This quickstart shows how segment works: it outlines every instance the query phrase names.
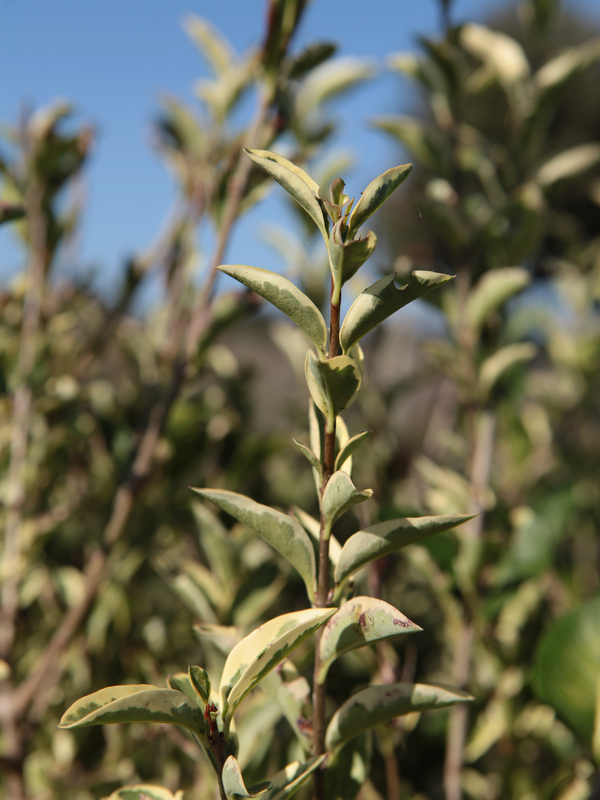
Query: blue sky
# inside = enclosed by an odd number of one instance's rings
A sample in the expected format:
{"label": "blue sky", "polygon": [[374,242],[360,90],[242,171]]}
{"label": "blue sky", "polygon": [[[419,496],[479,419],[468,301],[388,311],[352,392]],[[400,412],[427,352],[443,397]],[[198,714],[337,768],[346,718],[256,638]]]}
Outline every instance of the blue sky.
{"label": "blue sky", "polygon": [[[84,183],[89,204],[78,242],[77,261],[94,267],[98,286],[106,290],[120,273],[124,257],[151,244],[169,209],[174,189],[168,173],[149,146],[151,123],[162,91],[193,102],[192,84],[206,73],[206,67],[180,25],[187,12],[203,16],[219,28],[238,50],[246,49],[261,37],[265,0],[124,0],[0,0],[0,58],[2,85],[0,92],[0,121],[15,123],[24,104],[33,109],[61,96],[74,102],[78,120],[94,123],[98,130],[98,141]],[[409,88],[385,71],[385,56],[393,51],[418,49],[417,35],[434,35],[440,29],[438,0],[313,0],[306,13],[295,46],[321,39],[336,41],[339,54],[368,57],[379,71],[376,78],[333,106],[341,130],[334,144],[355,151],[356,165],[345,177],[352,193],[357,193],[373,177],[396,162],[399,156],[387,139],[367,127],[367,119],[379,113],[410,109]],[[277,270],[277,258],[260,239],[260,224],[269,220],[286,221],[275,191],[269,200],[239,226],[226,258],[229,263],[248,263]],[[493,0],[454,0],[454,20],[482,20],[504,4]],[[5,227],[0,230],[0,284],[19,267],[20,255]],[[590,13],[600,21],[600,5],[592,0],[573,0],[565,5]]]}

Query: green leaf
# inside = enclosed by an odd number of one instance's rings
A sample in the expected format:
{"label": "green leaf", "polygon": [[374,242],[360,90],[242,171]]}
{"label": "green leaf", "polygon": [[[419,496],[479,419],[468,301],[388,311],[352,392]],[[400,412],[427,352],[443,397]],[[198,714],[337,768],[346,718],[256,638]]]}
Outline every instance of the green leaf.
{"label": "green leaf", "polygon": [[326,361],[320,361],[310,349],[307,353],[305,365],[305,374],[310,394],[317,408],[324,414],[328,433],[334,432],[335,418],[354,402],[362,383],[362,372],[357,364],[353,359],[346,355],[337,356]]}
{"label": "green leaf", "polygon": [[435,288],[448,282],[453,276],[426,271],[412,271],[408,285],[399,289],[395,287],[395,273],[378,280],[359,295],[350,308],[343,322],[340,332],[340,342],[344,353],[348,353],[361,338],[399,309]]}
{"label": "green leaf", "polygon": [[223,626],[203,623],[194,625],[193,629],[197,634],[201,641],[207,641],[223,655],[228,656],[231,651],[241,640],[241,632],[234,626]]}
{"label": "green leaf", "polygon": [[478,387],[481,398],[486,399],[495,385],[512,367],[530,360],[536,356],[538,349],[533,343],[518,343],[503,347],[483,362],[478,376]]}
{"label": "green leaf", "polygon": [[344,544],[335,573],[336,585],[341,583],[368,563],[435,534],[451,529],[473,518],[474,515],[444,515],[442,516],[428,516],[412,518],[400,518],[379,523],[354,534]]}
{"label": "green leaf", "polygon": [[401,634],[421,631],[421,628],[392,606],[384,601],[368,597],[355,597],[344,604],[328,621],[324,627],[320,638],[319,649],[321,660],[321,666],[317,679],[318,683],[324,684],[330,665],[342,654],[370,643],[397,636]]}
{"label": "green leaf", "polygon": [[473,700],[467,693],[443,684],[421,684],[399,683],[380,686],[370,686],[358,692],[342,705],[334,715],[328,727],[326,735],[326,746],[328,750],[333,751],[363,732],[395,718],[410,713],[448,707],[456,704]]}
{"label": "green leaf", "polygon": [[332,228],[329,245],[329,256],[332,276],[334,283],[334,290],[331,301],[334,305],[338,305],[342,286],[351,278],[373,253],[377,244],[377,237],[372,231],[364,238],[341,240],[341,226],[344,222],[343,218]]}
{"label": "green leaf", "polygon": [[179,790],[174,794],[165,788],[146,784],[138,784],[136,785],[123,787],[117,790],[107,797],[102,800],[183,800],[183,790]]}
{"label": "green leaf", "polygon": [[594,702],[599,685],[600,671],[600,595],[595,598],[581,605],[554,623],[542,638],[537,650],[534,667],[533,684],[536,694],[555,708],[562,717],[588,747],[594,734]]}
{"label": "green leaf", "polygon": [[302,51],[294,57],[289,74],[289,78],[294,79],[300,78],[330,58],[335,52],[337,48],[335,44],[327,42],[317,42],[309,45]]}
{"label": "green leaf", "polygon": [[195,501],[190,506],[198,527],[199,541],[208,561],[211,573],[217,577],[221,587],[231,585],[239,576],[236,560],[232,552],[228,533],[216,514],[202,503]]}
{"label": "green leaf", "polygon": [[224,764],[222,772],[222,778],[223,786],[228,800],[235,800],[238,798],[255,798],[265,794],[268,789],[272,788],[272,784],[270,781],[264,782],[258,787],[254,787],[249,791],[246,787],[242,775],[240,766],[237,760],[234,756],[229,756]]}
{"label": "green leaf", "polygon": [[189,678],[189,674],[181,672],[182,673],[176,673],[167,677],[167,684],[170,689],[181,692],[197,703],[198,696]]}
{"label": "green leaf", "polygon": [[188,729],[195,733],[207,748],[208,744],[205,733],[205,723],[201,709],[183,693],[170,689],[160,689],[147,685],[109,687],[84,697],[72,704],[62,717],[58,727],[64,729],[71,729],[93,725],[115,723],[142,722],[150,722],[174,724]]}
{"label": "green leaf", "polygon": [[348,226],[348,236],[352,238],[358,230],[374,212],[378,210],[397,188],[406,180],[413,168],[412,164],[406,164],[389,169],[370,183],[355,206],[351,213]]}
{"label": "green leaf", "polygon": [[305,445],[294,438],[291,439],[299,450],[309,462],[313,468],[319,475],[319,478],[322,474],[322,465],[320,460],[313,452],[310,448]]}
{"label": "green leaf", "polygon": [[479,332],[490,318],[507,300],[527,286],[531,280],[531,275],[527,270],[517,267],[506,267],[493,270],[483,275],[469,293],[466,310],[468,321],[475,333]]}
{"label": "green leaf", "polygon": [[317,306],[299,289],[290,281],[282,276],[264,269],[241,265],[222,265],[217,267],[221,272],[234,278],[258,294],[284,313],[306,334],[317,347],[323,354],[327,343],[327,329],[325,321]]}
{"label": "green leaf", "polygon": [[326,757],[326,754],[314,757],[305,763],[294,762],[289,764],[272,778],[272,788],[264,795],[263,800],[288,800],[310,777],[313,772],[322,764]]}
{"label": "green leaf", "polygon": [[321,502],[321,508],[325,521],[324,538],[328,539],[330,535],[332,526],[348,509],[370,498],[374,492],[370,489],[362,491],[357,490],[350,477],[345,471],[339,470],[332,475],[324,489]]}
{"label": "green leaf", "polygon": [[312,746],[312,738],[306,729],[301,726],[303,708],[310,698],[310,687],[307,681],[298,671],[290,660],[285,660],[282,664],[282,669],[272,670],[261,682],[260,687],[278,706],[292,728],[304,750],[309,751]]}
{"label": "green leaf", "polygon": [[550,188],[560,181],[578,177],[600,163],[600,143],[587,143],[562,151],[548,160],[539,169],[536,177],[539,184],[546,188]]}
{"label": "green leaf", "polygon": [[210,702],[211,688],[211,683],[207,672],[199,666],[189,666],[188,671],[189,681],[198,697],[199,697],[204,705],[206,705]]}
{"label": "green leaf", "polygon": [[327,243],[328,237],[323,210],[319,198],[319,187],[307,173],[280,155],[269,151],[250,149],[245,148],[245,152],[252,161],[263,169],[288,192],[313,220]]}
{"label": "green leaf", "polygon": [[[311,397],[309,400],[308,418],[309,428],[309,439],[312,452],[322,461],[323,455],[323,417],[318,411]],[[321,472],[313,469],[313,474],[317,495],[320,495],[322,479]]]}
{"label": "green leaf", "polygon": [[372,750],[372,736],[370,732],[364,732],[347,743],[328,756],[327,767],[325,774],[325,797],[329,800],[354,800],[365,783],[369,776]]}
{"label": "green leaf", "polygon": [[[320,522],[298,507],[294,506],[292,511],[295,516],[312,538],[316,545],[317,553],[320,539]],[[337,564],[342,548],[335,536],[332,533],[329,538],[329,549],[330,565],[334,566]]]}
{"label": "green leaf", "polygon": [[350,462],[350,466],[347,466],[347,462],[351,459],[353,453],[364,440],[372,431],[366,430],[360,432],[349,439],[341,449],[336,458],[335,465],[335,471],[342,469],[350,475],[351,473],[351,460]]}
{"label": "green leaf", "polygon": [[301,575],[305,583],[310,601],[314,600],[316,589],[316,567],[313,548],[305,531],[292,517],[256,502],[240,494],[224,490],[194,488],[193,490],[238,520],[254,530],[289,561]]}
{"label": "green leaf", "polygon": [[220,692],[223,702],[223,717],[224,723],[229,721],[241,701],[267,674],[322,625],[337,609],[308,609],[283,615],[266,622],[242,640],[231,652],[226,661],[221,679]]}

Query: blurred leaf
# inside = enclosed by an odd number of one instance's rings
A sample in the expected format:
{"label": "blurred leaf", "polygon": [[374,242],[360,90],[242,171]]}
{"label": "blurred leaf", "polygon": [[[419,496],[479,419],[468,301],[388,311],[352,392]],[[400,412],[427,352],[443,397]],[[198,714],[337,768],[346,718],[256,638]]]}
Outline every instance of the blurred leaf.
{"label": "blurred leaf", "polygon": [[352,739],[328,757],[327,768],[325,775],[325,797],[329,800],[354,800],[365,783],[369,775],[371,763],[372,739],[370,732],[365,732]]}
{"label": "blurred leaf", "polygon": [[197,735],[205,747],[209,746],[205,731],[205,723],[201,709],[183,693],[169,689],[160,689],[146,684],[108,687],[80,699],[70,706],[62,717],[58,727],[64,729],[72,729],[94,725],[114,723],[149,722],[174,724],[188,729]]}
{"label": "blurred leaf", "polygon": [[124,787],[113,792],[110,796],[103,798],[103,800],[183,800],[184,795],[182,789],[173,794],[168,790],[164,788],[147,784],[136,784],[138,785]]}
{"label": "blurred leaf", "polygon": [[447,172],[447,165],[448,155],[446,151],[447,146],[444,138],[439,130],[415,118],[391,115],[386,117],[378,117],[372,120],[372,125],[391,134],[395,138],[404,146],[415,161],[428,168],[440,175],[445,176]]}
{"label": "blurred leaf", "polygon": [[575,178],[600,164],[600,143],[587,143],[563,151],[546,162],[537,172],[537,180],[544,188],[549,188],[560,181]]}
{"label": "blurred leaf", "polygon": [[379,523],[354,534],[343,545],[335,575],[337,586],[368,563],[437,533],[449,530],[473,518],[474,515],[449,515],[447,516],[430,516],[390,520]]}
{"label": "blurred leaf", "polygon": [[526,287],[531,282],[531,275],[527,270],[517,267],[505,267],[486,272],[472,289],[468,297],[466,312],[469,323],[475,333],[479,333],[491,316],[503,306],[506,301]]}
{"label": "blurred leaf", "polygon": [[333,524],[350,508],[370,498],[374,492],[370,489],[362,491],[357,490],[350,477],[345,471],[340,470],[333,473],[325,486],[321,500],[322,513],[325,521],[323,534],[324,538],[329,538]]}
{"label": "blurred leaf", "polygon": [[228,656],[231,651],[241,640],[241,632],[234,626],[223,626],[211,624],[197,624],[192,627],[201,640],[205,640],[209,642],[220,651],[223,655]]}
{"label": "blurred leaf", "polygon": [[190,13],[184,20],[184,29],[206,59],[216,75],[221,75],[230,67],[235,57],[235,53],[230,43],[222,36],[221,32],[206,20]]}
{"label": "blurred leaf", "polygon": [[0,201],[0,225],[6,223],[23,218],[26,213],[25,207],[20,204],[9,203]]}
{"label": "blurred leaf", "polygon": [[290,68],[289,76],[292,80],[300,78],[327,60],[335,53],[337,46],[333,43],[320,42],[309,45],[295,57]]}
{"label": "blurred leaf", "polygon": [[367,644],[398,636],[404,634],[423,630],[387,602],[369,597],[355,597],[344,604],[327,622],[323,629],[319,644],[319,651],[321,659],[321,667],[317,680],[321,685],[325,681],[330,665],[341,655],[351,650],[362,647]]}
{"label": "blurred leaf", "polygon": [[374,68],[370,63],[363,59],[352,57],[335,58],[322,64],[314,69],[303,82],[296,97],[296,113],[300,120],[304,120],[310,115],[326,100],[339,94],[363,81],[370,79],[374,74]]}
{"label": "blurred leaf", "polygon": [[328,432],[333,432],[336,417],[351,405],[355,400],[362,383],[362,373],[358,365],[353,359],[346,355],[337,356],[326,361],[320,361],[310,349],[307,353],[305,365],[305,374],[310,394],[317,408],[324,414]]}
{"label": "blurred leaf", "polygon": [[537,346],[531,343],[518,343],[503,347],[483,362],[480,369],[478,381],[479,392],[482,398],[487,398],[494,386],[512,367],[529,361],[535,357],[538,351]]}
{"label": "blurred leaf", "polygon": [[383,204],[404,181],[409,175],[413,168],[412,164],[405,164],[388,170],[370,183],[353,209],[350,216],[348,227],[348,236],[352,237],[373,213],[379,209]]}
{"label": "blurred leaf", "polygon": [[600,597],[595,597],[554,623],[538,645],[534,668],[533,683],[536,694],[555,708],[586,745],[591,745],[594,728],[595,699],[600,675]]}
{"label": "blurred leaf", "polygon": [[323,762],[327,755],[323,755],[312,758],[302,765],[297,761],[287,765],[284,769],[274,775],[271,781],[273,787],[264,795],[263,800],[286,800],[290,797],[309,779],[311,775]]}
{"label": "blurred leaf", "polygon": [[222,265],[217,267],[221,272],[234,278],[264,298],[288,316],[311,340],[323,355],[327,342],[327,327],[321,313],[314,303],[299,289],[290,281],[282,276],[264,269],[240,265]]}
{"label": "blurred leaf", "polygon": [[453,276],[425,271],[411,271],[409,283],[399,289],[394,285],[395,274],[381,278],[361,293],[353,303],[346,315],[340,330],[340,342],[344,353],[348,353],[362,337],[398,310],[419,297],[451,280]]}
{"label": "blurred leaf", "polygon": [[335,750],[361,733],[397,717],[417,711],[423,711],[449,707],[456,704],[473,700],[470,695],[452,687],[441,684],[420,684],[399,683],[379,686],[371,686],[357,692],[337,710],[328,726],[326,734],[326,746],[328,750]]}
{"label": "blurred leaf", "polygon": [[516,40],[503,33],[473,23],[469,23],[462,26],[460,36],[462,45],[472,54],[487,64],[504,87],[509,89],[515,84],[528,79],[530,72],[529,63],[522,47]]}
{"label": "blurred leaf", "polygon": [[303,611],[289,613],[269,620],[239,642],[229,655],[225,664],[221,678],[220,691],[223,703],[222,711],[224,722],[230,720],[240,702],[266,675],[280,663],[297,647],[323,625],[336,609],[307,609]]}
{"label": "blurred leaf", "polygon": [[600,60],[600,37],[596,37],[568,49],[544,64],[534,75],[534,82],[542,97],[562,86],[592,66]]}

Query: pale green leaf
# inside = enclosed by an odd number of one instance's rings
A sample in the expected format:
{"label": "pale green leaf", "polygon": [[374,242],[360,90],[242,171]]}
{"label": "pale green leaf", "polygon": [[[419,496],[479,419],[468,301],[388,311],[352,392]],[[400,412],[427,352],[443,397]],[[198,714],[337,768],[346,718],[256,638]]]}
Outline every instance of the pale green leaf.
{"label": "pale green leaf", "polygon": [[482,61],[491,69],[503,86],[508,87],[528,78],[530,73],[529,63],[522,47],[516,40],[503,33],[473,23],[469,23],[461,27],[461,41],[464,47]]}
{"label": "pale green leaf", "polygon": [[479,332],[490,318],[506,301],[526,287],[531,282],[531,275],[527,270],[517,267],[506,267],[493,270],[484,274],[469,293],[466,310],[468,321],[474,332]]}
{"label": "pale green leaf", "polygon": [[341,219],[332,229],[329,246],[329,258],[334,284],[334,290],[331,300],[333,304],[338,305],[342,286],[355,275],[358,270],[374,252],[377,244],[377,237],[372,231],[364,238],[342,240],[340,230],[343,219]]}
{"label": "pale green leaf", "polygon": [[478,385],[480,396],[485,399],[495,385],[512,367],[530,360],[536,356],[538,349],[533,343],[516,343],[502,348],[484,361],[479,372]]}
{"label": "pale green leaf", "polygon": [[328,237],[323,210],[319,198],[319,187],[307,173],[282,156],[269,151],[245,149],[246,154],[252,161],[263,169],[290,194],[314,221],[326,242],[328,241]]}
{"label": "pale green leaf", "polygon": [[335,418],[354,402],[362,383],[362,372],[357,364],[353,359],[346,355],[337,356],[326,361],[320,361],[310,349],[307,353],[305,365],[305,374],[310,394],[316,406],[324,414],[328,433],[334,432]]}
{"label": "pale green leaf", "polygon": [[202,53],[211,66],[215,74],[220,75],[228,69],[235,57],[233,49],[228,41],[224,39],[220,31],[206,20],[195,15],[188,15],[184,21],[184,28],[186,32]]}
{"label": "pale green leaf", "polygon": [[314,113],[324,101],[372,77],[374,73],[372,65],[365,60],[353,57],[343,57],[333,59],[312,70],[303,82],[298,92],[296,100],[296,113],[299,119],[306,123],[307,117]]}
{"label": "pale green leaf", "polygon": [[343,447],[340,450],[336,458],[335,465],[335,471],[342,469],[351,475],[352,461],[351,463],[352,455],[365,438],[369,435],[371,431],[367,430],[360,432],[347,440]]}
{"label": "pale green leaf", "polygon": [[587,143],[562,151],[548,160],[537,172],[537,180],[541,186],[548,188],[563,180],[575,178],[588,171],[600,163],[600,143]]}
{"label": "pale green leaf", "polygon": [[348,353],[361,338],[399,309],[435,288],[448,282],[453,276],[426,271],[412,271],[408,285],[399,289],[394,285],[395,273],[378,280],[359,295],[350,308],[343,322],[340,332],[340,342],[344,353]]}
{"label": "pale green leaf", "polygon": [[473,518],[474,515],[446,515],[444,516],[428,516],[412,518],[402,518],[379,523],[354,534],[344,543],[335,574],[336,584],[339,584],[370,562],[438,533],[449,530]]}
{"label": "pale green leaf", "polygon": [[329,800],[354,800],[369,777],[372,751],[372,735],[370,731],[366,731],[351,740],[328,756],[327,767],[325,774],[325,797]]}
{"label": "pale green leaf", "polygon": [[170,689],[184,693],[197,704],[197,694],[190,680],[188,673],[180,673],[176,673],[167,677],[167,684]]}
{"label": "pale green leaf", "polygon": [[440,684],[421,684],[400,683],[378,686],[370,686],[358,692],[342,705],[334,715],[328,727],[326,735],[326,746],[329,751],[334,750],[361,733],[397,717],[412,713],[448,707],[456,704],[473,700],[471,696],[460,690]]}
{"label": "pale green leaf", "polygon": [[321,476],[322,472],[322,465],[320,459],[315,455],[311,449],[299,441],[294,438],[291,439],[299,450],[309,462],[315,471]]}
{"label": "pale green leaf", "polygon": [[[322,417],[317,410],[312,398],[309,401],[308,417],[309,429],[309,439],[312,452],[322,461],[323,456],[323,444]],[[313,475],[317,494],[320,495],[322,479],[321,472],[313,469]]]}
{"label": "pale green leaf", "polygon": [[194,501],[190,506],[198,527],[200,544],[207,558],[210,570],[219,580],[221,587],[230,585],[234,583],[239,574],[227,531],[215,513],[200,502]]}
{"label": "pale green leaf", "polygon": [[311,750],[312,738],[306,729],[301,727],[299,723],[302,719],[302,712],[305,705],[309,700],[311,690],[306,678],[300,675],[291,661],[287,660],[282,663],[283,669],[272,670],[261,682],[260,687],[277,705],[289,723],[305,751]]}
{"label": "pale green leaf", "polygon": [[561,86],[587,69],[600,60],[600,37],[596,37],[568,49],[544,64],[534,75],[534,82],[540,93],[545,94]]}
{"label": "pale green leaf", "polygon": [[321,666],[317,679],[320,684],[324,683],[330,666],[339,656],[351,650],[385,639],[395,637],[401,634],[421,631],[421,628],[392,606],[384,601],[368,597],[355,597],[344,604],[327,622],[322,631],[319,646]]}
{"label": "pale green leaf", "polygon": [[122,787],[103,799],[104,800],[183,800],[184,795],[183,790],[179,790],[174,794],[162,787],[155,786],[148,784],[137,784],[137,785]]}
{"label": "pale green leaf", "polygon": [[258,294],[284,313],[312,340],[322,354],[327,343],[327,329],[325,321],[321,313],[317,307],[293,282],[282,276],[264,269],[241,265],[222,265],[217,268],[225,274],[234,278]]}
{"label": "pale green leaf", "polygon": [[228,722],[241,701],[267,674],[322,625],[337,609],[308,609],[283,615],[266,622],[242,640],[231,652],[226,661],[221,679],[220,692],[223,702],[223,719]]}
{"label": "pale green leaf", "polygon": [[118,686],[105,688],[78,700],[65,712],[59,724],[59,728],[70,729],[101,724],[139,722],[171,723],[189,729],[199,737],[204,745],[209,746],[205,733],[205,722],[199,706],[182,693],[171,689],[161,689],[146,685],[137,686]]}
{"label": "pale green leaf", "polygon": [[265,792],[273,786],[270,781],[264,782],[258,787],[254,787],[249,791],[246,787],[242,775],[240,766],[237,760],[234,756],[229,756],[224,764],[222,772],[222,778],[223,786],[228,800],[235,800],[238,798],[255,798],[265,794]]}
{"label": "pale green leaf", "polygon": [[273,785],[271,789],[264,795],[263,800],[287,800],[309,779],[312,774],[323,762],[326,757],[326,754],[312,758],[304,764],[297,762],[290,763],[282,770],[274,775],[271,781]]}
{"label": "pale green leaf", "polygon": [[374,492],[370,489],[362,491],[357,490],[350,477],[344,470],[337,470],[330,478],[326,485],[322,496],[321,507],[325,522],[324,531],[324,538],[329,538],[332,525],[350,508],[370,498]]}
{"label": "pale green leaf", "polygon": [[211,689],[211,683],[207,672],[202,668],[198,666],[188,666],[188,674],[190,682],[194,690],[204,705],[208,704],[210,701]]}
{"label": "pale green leaf", "polygon": [[193,629],[197,634],[201,641],[207,641],[222,654],[228,656],[231,651],[241,640],[242,636],[237,627],[233,626],[222,626],[214,624],[205,624],[194,624]]}
{"label": "pale green leaf", "polygon": [[294,519],[285,514],[258,503],[240,494],[224,490],[194,488],[193,490],[238,520],[254,530],[289,561],[301,575],[305,583],[310,600],[313,601],[316,589],[316,568],[313,548],[305,531]]}
{"label": "pale green leaf", "polygon": [[376,118],[372,123],[374,127],[386,131],[399,141],[416,161],[440,175],[447,175],[447,144],[440,130],[432,125],[428,125],[422,121],[415,118],[394,115]]}
{"label": "pale green leaf", "polygon": [[412,169],[412,164],[406,164],[389,169],[370,183],[355,206],[351,213],[348,226],[348,236],[353,237],[358,230],[371,215],[380,208],[396,189],[405,181]]}

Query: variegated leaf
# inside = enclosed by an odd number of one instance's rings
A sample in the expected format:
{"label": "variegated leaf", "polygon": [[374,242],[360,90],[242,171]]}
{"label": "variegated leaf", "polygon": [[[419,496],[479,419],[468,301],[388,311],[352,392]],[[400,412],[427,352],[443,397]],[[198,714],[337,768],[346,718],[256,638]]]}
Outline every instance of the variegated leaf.
{"label": "variegated leaf", "polygon": [[[315,543],[317,551],[319,546],[320,536],[320,522],[298,507],[293,506],[293,512],[295,517],[303,526]],[[339,542],[333,534],[330,534],[329,541],[329,554],[330,562],[333,567],[338,563],[342,548]]]}
{"label": "variegated leaf", "polygon": [[205,722],[199,706],[182,693],[171,689],[161,689],[146,685],[136,686],[118,686],[102,689],[75,702],[64,714],[58,727],[65,729],[71,729],[93,725],[113,723],[144,722],[170,723],[189,729],[197,735],[205,746],[209,747],[205,732]]}
{"label": "variegated leaf", "polygon": [[302,711],[310,696],[310,687],[307,681],[298,671],[291,661],[287,658],[282,664],[282,669],[273,669],[261,682],[260,687],[278,706],[292,728],[304,750],[308,751],[312,746],[312,737],[309,736],[308,731],[299,724],[302,720]]}
{"label": "variegated leaf", "polygon": [[322,625],[337,609],[308,609],[279,616],[265,623],[242,640],[230,653],[226,661],[221,679],[220,692],[223,703],[223,714],[224,724],[228,723],[240,702],[259,682],[265,676]]}
{"label": "variegated leaf", "polygon": [[237,627],[233,626],[223,626],[203,623],[194,625],[193,629],[201,640],[208,642],[221,653],[227,657],[233,648],[241,641],[241,633]]}
{"label": "variegated leaf", "polygon": [[327,243],[328,237],[323,211],[319,198],[319,187],[307,173],[279,154],[268,151],[245,148],[245,152],[252,161],[263,169],[291,195],[313,220]]}
{"label": "variegated leaf", "polygon": [[253,787],[250,791],[246,788],[242,775],[240,766],[237,760],[234,756],[229,756],[224,764],[222,772],[222,781],[227,800],[237,800],[237,798],[256,798],[264,795],[266,791],[272,787],[272,783],[269,781],[264,782],[258,786]]}
{"label": "variegated leaf", "polygon": [[384,601],[368,597],[359,596],[348,601],[327,621],[322,631],[319,646],[321,666],[317,680],[321,685],[325,681],[330,665],[342,654],[370,643],[397,636],[401,634],[421,631],[421,628],[392,606]]}
{"label": "variegated leaf", "polygon": [[293,438],[292,440],[296,446],[299,450],[309,462],[313,468],[318,474],[320,478],[322,472],[322,465],[320,459],[314,454],[312,450],[301,442]]}
{"label": "variegated leaf", "polygon": [[196,694],[203,704],[205,705],[210,702],[211,690],[211,683],[207,672],[199,666],[188,666],[188,672],[189,680]]}
{"label": "variegated leaf", "polygon": [[263,796],[263,800],[287,800],[309,779],[312,774],[323,762],[327,755],[322,755],[313,758],[305,763],[294,762],[288,765],[282,770],[274,775],[272,779],[272,788]]}
{"label": "variegated leaf", "polygon": [[355,206],[350,216],[348,233],[351,238],[365,221],[377,210],[408,176],[412,169],[412,163],[391,168],[370,183]]}
{"label": "variegated leaf", "polygon": [[354,534],[344,543],[335,574],[336,586],[341,583],[368,563],[430,536],[451,529],[471,519],[475,515],[444,515],[442,516],[428,516],[412,518],[400,518],[379,523]]}
{"label": "variegated leaf", "polygon": [[174,794],[165,788],[146,784],[137,784],[137,785],[122,787],[103,799],[104,800],[183,800],[183,790],[179,790]]}
{"label": "variegated leaf", "polygon": [[378,686],[370,686],[354,694],[335,713],[328,727],[326,735],[326,748],[332,752],[354,737],[363,732],[395,718],[410,713],[438,709],[473,700],[471,696],[460,690],[441,684],[421,684],[400,683]]}
{"label": "variegated leaf", "polygon": [[167,676],[167,684],[170,689],[184,693],[191,699],[197,702],[197,695],[191,682],[188,673],[182,672]]}
{"label": "variegated leaf", "polygon": [[316,406],[325,416],[328,433],[334,432],[335,418],[354,402],[362,383],[362,372],[357,364],[353,359],[346,355],[337,356],[326,361],[320,361],[310,349],[307,353],[305,365],[305,374],[310,394]]}
{"label": "variegated leaf", "polygon": [[290,516],[254,501],[240,494],[224,490],[194,488],[193,490],[210,501],[229,514],[255,531],[285,557],[300,574],[304,580],[310,601],[314,600],[316,588],[316,568],[313,548],[304,529]]}
{"label": "variegated leaf", "polygon": [[344,470],[338,470],[331,477],[327,483],[322,496],[321,507],[325,522],[324,537],[329,538],[332,526],[348,509],[370,498],[374,492],[370,489],[362,491],[357,490],[350,477]]}
{"label": "variegated leaf", "polygon": [[396,288],[393,274],[380,279],[370,286],[357,297],[347,313],[340,330],[340,342],[344,353],[348,353],[362,337],[398,310],[431,290],[448,282],[453,276],[426,271],[412,271],[408,284],[400,289]]}
{"label": "variegated leaf", "polygon": [[317,307],[294,283],[282,276],[264,269],[241,265],[222,265],[217,268],[226,275],[234,278],[250,289],[258,294],[284,313],[307,335],[320,351],[324,353],[327,343],[327,328],[324,318]]}
{"label": "variegated leaf", "polygon": [[371,230],[366,237],[354,239],[348,238],[344,241],[341,234],[341,229],[344,219],[340,219],[331,231],[329,247],[329,257],[334,286],[334,291],[331,298],[332,304],[339,305],[340,293],[343,285],[352,278],[373,253],[377,244],[377,237]]}
{"label": "variegated leaf", "polygon": [[347,440],[343,447],[340,450],[336,458],[335,465],[335,471],[342,469],[351,475],[352,455],[365,438],[369,435],[371,431],[366,430],[360,432]]}

